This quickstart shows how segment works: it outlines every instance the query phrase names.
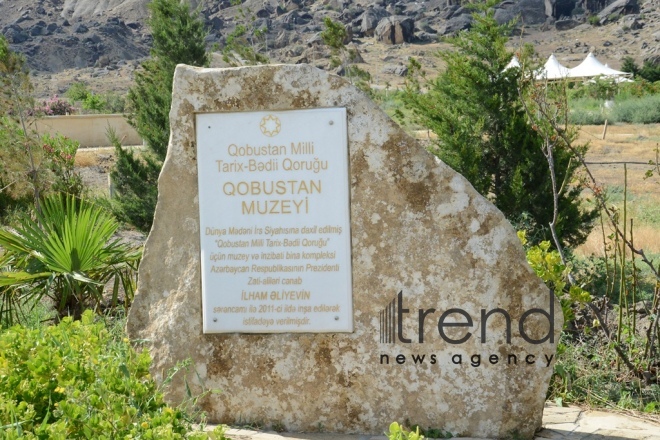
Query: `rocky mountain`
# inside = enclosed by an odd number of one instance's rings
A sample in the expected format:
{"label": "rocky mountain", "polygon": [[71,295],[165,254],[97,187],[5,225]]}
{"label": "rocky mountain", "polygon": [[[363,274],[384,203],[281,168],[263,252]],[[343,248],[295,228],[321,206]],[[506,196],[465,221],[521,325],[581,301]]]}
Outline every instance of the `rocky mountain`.
{"label": "rocky mountain", "polygon": [[[403,72],[401,64],[411,55],[424,57],[437,46],[439,37],[457,32],[470,26],[470,11],[461,4],[463,0],[246,0],[239,6],[232,6],[230,0],[191,0],[193,7],[199,7],[209,27],[208,44],[221,46],[238,23],[266,31],[262,37],[253,41],[275,61],[327,65],[327,54],[318,37],[325,16],[346,24],[358,52],[378,55],[364,57],[370,68],[380,74],[395,76]],[[24,53],[32,70],[47,79],[65,72],[81,72],[102,77],[115,70],[117,76],[131,76],[120,72],[136,68],[137,61],[148,55],[151,38],[146,22],[148,0],[0,0],[0,30],[10,42],[13,50]],[[519,40],[533,42],[541,55],[562,54],[583,53],[593,48],[616,68],[623,56],[630,55],[640,63],[645,59],[660,61],[660,0],[505,0],[497,6],[496,18],[503,22],[520,15]]]}

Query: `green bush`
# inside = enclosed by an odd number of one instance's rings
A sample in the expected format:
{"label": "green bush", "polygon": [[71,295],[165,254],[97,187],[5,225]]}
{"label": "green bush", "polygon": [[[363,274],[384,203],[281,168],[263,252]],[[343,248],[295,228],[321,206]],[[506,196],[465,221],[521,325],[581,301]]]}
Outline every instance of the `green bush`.
{"label": "green bush", "polygon": [[633,98],[617,102],[611,111],[612,117],[616,122],[621,122],[639,124],[643,124],[660,123],[660,95],[651,95],[638,98]]}
{"label": "green bush", "polygon": [[52,135],[44,134],[41,139],[46,159],[48,160],[49,168],[53,172],[54,178],[51,186],[51,190],[58,193],[73,195],[78,197],[82,195],[84,188],[82,178],[79,173],[75,172],[75,156],[79,146],[79,142],[68,138],[60,134]]}
{"label": "green bush", "polygon": [[95,113],[123,113],[125,110],[125,97],[112,92],[106,93],[96,94],[91,91],[85,83],[81,82],[77,82],[72,84],[65,94],[66,97],[73,101],[81,101],[83,109]]}
{"label": "green bush", "polygon": [[604,124],[606,117],[602,111],[598,110],[589,110],[582,108],[575,108],[570,111],[569,115],[569,119],[570,123],[578,125],[600,125]]}
{"label": "green bush", "polygon": [[73,101],[84,101],[91,93],[86,84],[82,82],[74,82],[65,93],[65,96]]}
{"label": "green bush", "polygon": [[223,439],[222,428],[207,434],[199,432],[190,435],[191,424],[182,410],[165,405],[163,394],[149,374],[150,357],[147,351],[136,352],[126,338],[122,338],[119,332],[110,332],[102,322],[94,322],[94,314],[87,310],[79,322],[66,317],[59,325],[32,329],[16,326],[0,333],[0,436],[4,439],[116,439],[120,438],[165,439],[202,438]]}
{"label": "green bush", "polygon": [[128,306],[131,302],[136,281],[137,268],[141,255],[140,250],[130,248],[113,237],[119,225],[110,213],[85,201],[69,197],[54,196],[43,200],[41,212],[37,212],[36,219],[26,216],[21,219],[20,225],[13,229],[0,229],[0,249],[5,249],[0,255],[0,319],[10,322],[17,317],[15,312],[23,303],[47,297],[51,299],[60,318],[67,315],[79,317],[85,307],[94,307],[99,309],[103,302],[104,287],[108,282],[113,284],[112,297],[107,299],[111,308],[121,304],[119,297],[122,289],[124,293],[123,305]]}
{"label": "green bush", "polygon": [[126,97],[115,93],[106,93],[103,97],[105,101],[104,111],[107,113],[124,113],[126,109]]}
{"label": "green bush", "polygon": [[616,96],[616,101],[622,101],[630,98],[651,95],[660,94],[660,82],[653,83],[642,79],[636,79],[635,81],[620,83],[618,89]]}

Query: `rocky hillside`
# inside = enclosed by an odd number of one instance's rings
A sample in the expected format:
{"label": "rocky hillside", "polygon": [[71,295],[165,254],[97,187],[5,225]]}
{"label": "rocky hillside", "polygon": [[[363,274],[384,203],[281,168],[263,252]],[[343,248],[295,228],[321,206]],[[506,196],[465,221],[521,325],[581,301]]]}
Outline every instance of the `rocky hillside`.
{"label": "rocky hillside", "polygon": [[[193,6],[200,8],[209,28],[208,43],[221,45],[238,22],[259,29],[267,29],[266,35],[254,42],[276,62],[305,62],[325,67],[327,54],[319,43],[318,33],[326,16],[344,23],[351,31],[353,41],[371,72],[382,82],[395,82],[408,56],[429,57],[426,64],[435,65],[431,54],[438,46],[438,38],[471,26],[469,11],[460,5],[461,0],[247,0],[240,6],[232,6],[230,0],[192,0]],[[44,93],[58,93],[66,80],[112,77],[119,82],[116,88],[121,89],[140,59],[148,55],[151,38],[146,23],[148,0],[0,0],[0,30],[10,42],[12,49],[24,53],[37,78],[45,81]],[[602,61],[618,68],[622,56],[630,55],[640,63],[645,59],[660,61],[660,0],[564,0],[504,0],[497,8],[496,17],[503,22],[520,14],[522,40],[534,43],[541,55],[557,54],[559,59],[570,66],[592,48]],[[519,36],[511,39],[514,46],[521,40]]]}

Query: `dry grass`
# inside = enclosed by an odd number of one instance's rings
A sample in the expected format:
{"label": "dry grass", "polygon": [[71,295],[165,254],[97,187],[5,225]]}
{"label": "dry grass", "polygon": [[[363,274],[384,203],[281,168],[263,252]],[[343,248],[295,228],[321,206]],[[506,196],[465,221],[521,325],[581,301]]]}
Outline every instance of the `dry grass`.
{"label": "dry grass", "polygon": [[76,154],[75,161],[75,166],[84,168],[89,167],[96,166],[107,163],[109,159],[114,163],[114,147],[109,147],[105,148],[79,148]]}
{"label": "dry grass", "polygon": [[[590,148],[586,158],[595,177],[603,186],[617,185],[623,187],[624,181],[624,166],[622,162],[628,162],[628,191],[640,195],[648,195],[652,197],[660,197],[658,185],[659,179],[643,179],[645,171],[650,168],[648,162],[655,159],[655,150],[660,144],[660,124],[638,125],[625,125],[609,126],[604,141],[602,138],[603,126],[583,126],[580,131],[578,141],[582,143],[589,142]],[[617,162],[612,164],[604,164],[608,163]]]}
{"label": "dry grass", "polygon": [[[607,128],[605,139],[602,139],[604,126],[582,126],[579,135],[579,142],[589,142],[590,148],[586,158],[592,173],[598,182],[608,190],[617,192],[611,203],[622,209],[622,195],[625,181],[624,162],[627,168],[628,218],[635,218],[634,240],[638,247],[643,248],[647,253],[660,254],[660,180],[658,175],[648,179],[644,178],[646,171],[652,167],[647,162],[656,160],[655,150],[660,144],[660,124],[650,124],[648,125],[614,125]],[[587,255],[603,255],[603,233],[598,226],[592,233],[585,244],[576,249],[578,254]]]}
{"label": "dry grass", "polygon": [[[649,226],[634,227],[634,242],[637,248],[642,248],[647,256],[660,254],[660,234],[657,228]],[[591,256],[604,257],[604,251],[603,232],[599,225],[597,226],[585,243],[578,248],[578,254],[585,256]],[[609,242],[607,236],[612,233],[611,228],[606,228],[605,233],[605,240]]]}

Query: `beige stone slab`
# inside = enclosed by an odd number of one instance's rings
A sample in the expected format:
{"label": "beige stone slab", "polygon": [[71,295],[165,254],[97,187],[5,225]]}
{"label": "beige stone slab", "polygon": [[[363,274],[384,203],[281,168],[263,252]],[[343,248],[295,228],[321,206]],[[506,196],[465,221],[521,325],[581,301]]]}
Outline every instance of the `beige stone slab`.
{"label": "beige stone slab", "polygon": [[[362,92],[343,79],[306,65],[271,65],[229,69],[201,69],[178,65],[175,73],[170,121],[172,130],[167,155],[159,180],[158,204],[140,268],[138,290],[126,324],[130,338],[147,340],[152,360],[151,374],[158,380],[179,361],[190,358],[194,366],[186,381],[178,375],[169,386],[166,398],[172,404],[186,399],[188,387],[223,390],[206,396],[199,404],[213,423],[239,424],[242,420],[258,420],[269,426],[276,424],[290,431],[313,431],[320,426],[339,433],[381,435],[392,421],[413,421],[464,436],[505,438],[514,432],[531,439],[542,422],[542,412],[563,319],[559,302],[529,266],[515,230],[502,214],[466,180],[412,139]],[[266,145],[313,141],[314,133],[300,134],[294,122],[276,132],[260,130],[260,122],[284,112],[324,109],[345,109],[348,145],[344,155],[349,167],[350,228],[353,332],[337,333],[204,333],[201,267],[212,265],[209,253],[201,253],[200,234],[214,235],[213,218],[200,216],[199,185],[217,189],[217,203],[222,207],[230,194],[220,190],[226,182],[251,188],[263,180],[274,184],[272,174],[217,170],[219,178],[198,182],[198,166],[217,168],[216,161],[198,160],[196,117],[200,114],[239,114],[256,138],[252,151],[270,151]],[[211,145],[226,152],[242,142],[241,137],[227,129]],[[267,270],[282,273],[308,270],[257,263],[243,267],[256,277]],[[295,156],[292,146],[279,161],[283,170],[294,170],[284,160],[311,166],[315,156]],[[332,187],[337,177],[329,167],[317,177],[324,188]],[[217,314],[234,313],[247,317],[258,311],[218,309]],[[310,206],[325,206],[321,192],[310,195]],[[212,292],[220,305],[226,292],[220,287]],[[220,240],[217,253],[233,255]],[[235,159],[247,166],[253,153]],[[289,202],[273,196],[264,197],[264,202]],[[279,223],[265,218],[263,231]],[[304,178],[295,174],[280,181]],[[219,265],[218,272],[232,272]]]}
{"label": "beige stone slab", "polygon": [[634,418],[619,414],[597,411],[590,411],[580,421],[578,430],[582,432],[592,431],[590,432],[608,431],[617,432],[625,438],[640,439],[650,436],[656,436],[660,434],[660,425],[650,422]]}
{"label": "beige stone slab", "polygon": [[576,423],[579,418],[582,411],[579,409],[573,409],[570,411],[553,411],[551,412],[545,409],[543,419],[544,426],[548,424],[555,424]]}
{"label": "beige stone slab", "polygon": [[558,423],[546,423],[544,417],[544,423],[543,425],[545,429],[559,431],[571,432],[576,428],[577,424],[574,420],[574,422]]}

